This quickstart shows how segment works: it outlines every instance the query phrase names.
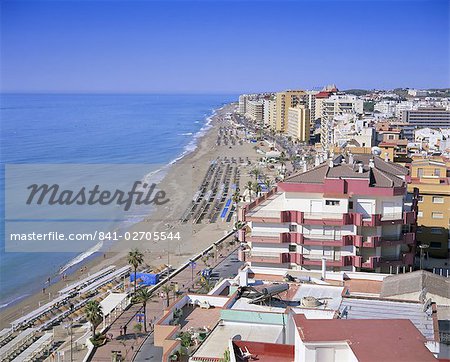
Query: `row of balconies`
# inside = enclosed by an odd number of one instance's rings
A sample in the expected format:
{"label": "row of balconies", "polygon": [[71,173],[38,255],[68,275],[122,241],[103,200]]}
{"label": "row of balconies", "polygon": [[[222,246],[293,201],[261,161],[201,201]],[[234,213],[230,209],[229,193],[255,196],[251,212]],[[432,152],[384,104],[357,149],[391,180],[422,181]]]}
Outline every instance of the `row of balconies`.
{"label": "row of balconies", "polygon": [[309,225],[322,225],[339,226],[346,225],[367,226],[372,227],[387,224],[412,224],[416,222],[416,216],[414,211],[407,211],[391,214],[374,214],[367,217],[360,213],[353,212],[340,214],[320,213],[307,213],[300,211],[270,211],[265,212],[261,210],[261,212],[245,214],[244,221],[250,221],[266,223],[293,223]]}
{"label": "row of balconies", "polygon": [[367,248],[373,248],[382,246],[407,245],[414,245],[416,240],[415,233],[403,233],[397,238],[393,237],[373,236],[364,237],[360,235],[347,235],[337,238],[325,238],[317,236],[303,234],[295,232],[286,232],[278,234],[269,234],[265,236],[251,236],[247,237],[243,231],[240,235],[240,241],[244,242],[269,243],[293,243],[301,245],[318,246],[325,246],[336,247],[351,246]]}
{"label": "row of balconies", "polygon": [[[353,256],[349,255],[336,258],[332,258],[326,257],[326,263],[327,267],[340,267],[351,266],[359,268],[374,269],[385,266],[385,267],[392,266],[394,267],[399,266],[414,265],[414,253],[412,252],[402,254],[402,255],[397,258],[390,258],[378,256],[373,256],[365,259],[361,256]],[[247,261],[257,263],[265,263],[276,264],[291,263],[303,266],[322,266],[322,258],[312,257],[308,257],[302,254],[294,252],[289,252],[270,255],[251,255]]]}

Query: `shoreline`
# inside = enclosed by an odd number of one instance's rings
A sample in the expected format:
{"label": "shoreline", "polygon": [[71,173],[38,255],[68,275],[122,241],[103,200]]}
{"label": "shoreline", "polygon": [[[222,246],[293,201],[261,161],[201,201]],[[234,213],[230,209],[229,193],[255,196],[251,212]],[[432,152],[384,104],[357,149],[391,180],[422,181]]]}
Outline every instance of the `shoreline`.
{"label": "shoreline", "polygon": [[[169,190],[173,196],[175,205],[172,210],[162,209],[156,210],[145,219],[129,227],[130,230],[143,230],[156,229],[161,231],[162,224],[168,220],[174,223],[177,229],[183,236],[183,241],[177,244],[151,243],[147,245],[139,245],[145,256],[145,266],[154,267],[163,264],[177,265],[186,260],[214,240],[221,236],[225,230],[229,229],[229,223],[205,223],[193,225],[189,223],[181,225],[176,222],[181,216],[183,210],[187,207],[211,162],[224,153],[234,152],[226,147],[216,145],[217,130],[222,124],[225,113],[231,112],[234,107],[234,103],[228,103],[213,111],[197,134],[204,133],[196,137],[196,148],[163,167],[167,170],[160,184],[162,188]],[[59,280],[49,286],[44,294],[37,292],[27,296],[1,309],[1,327],[8,327],[10,322],[36,308],[45,301],[52,299],[60,289],[110,265],[114,265],[118,268],[126,264],[126,250],[115,250],[119,245],[113,245],[111,250],[104,252],[95,252],[76,264],[65,280]],[[245,153],[240,150],[235,154],[252,154],[256,159],[256,153],[250,144],[244,144]],[[187,170],[192,173],[190,183],[187,191],[185,182]],[[134,246],[126,245],[127,251]],[[79,267],[83,267],[84,272],[80,272]],[[68,261],[66,265],[72,262],[73,259]]]}

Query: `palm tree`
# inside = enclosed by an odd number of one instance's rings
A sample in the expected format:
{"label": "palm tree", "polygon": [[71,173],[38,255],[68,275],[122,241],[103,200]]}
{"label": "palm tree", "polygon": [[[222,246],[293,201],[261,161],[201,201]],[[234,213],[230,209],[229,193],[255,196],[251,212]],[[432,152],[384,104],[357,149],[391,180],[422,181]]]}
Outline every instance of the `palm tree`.
{"label": "palm tree", "polygon": [[247,189],[249,193],[250,203],[252,200],[253,184],[253,182],[252,181],[248,181],[245,187],[246,189],[246,191]]}
{"label": "palm tree", "polygon": [[262,174],[261,170],[259,168],[255,168],[251,170],[250,173],[252,175],[255,177],[255,181],[257,181],[259,176]]}
{"label": "palm tree", "polygon": [[137,248],[132,250],[128,253],[128,264],[130,264],[134,269],[134,293],[136,293],[137,286],[137,282],[136,278],[137,268],[144,262],[143,255]]}
{"label": "palm tree", "polygon": [[264,185],[265,185],[268,191],[270,191],[272,189],[273,185],[273,181],[271,179],[267,178],[264,181]]}
{"label": "palm tree", "polygon": [[256,193],[256,197],[259,197],[260,196],[260,192],[262,191],[261,185],[257,182],[255,181],[253,184],[253,189],[255,192]]}
{"label": "palm tree", "polygon": [[148,302],[152,299],[153,295],[147,288],[142,288],[137,291],[133,299],[133,303],[142,303],[143,310],[144,316],[144,331],[147,332],[146,313],[146,306]]}
{"label": "palm tree", "polygon": [[92,327],[93,336],[95,339],[96,332],[96,328],[99,326],[103,319],[103,316],[102,307],[98,301],[94,300],[89,300],[86,304],[85,308],[84,308],[86,319],[90,322]]}
{"label": "palm tree", "polygon": [[168,307],[170,303],[170,293],[173,289],[174,288],[170,285],[166,283],[161,288],[162,292],[165,294],[166,298],[166,307]]}
{"label": "palm tree", "polygon": [[204,277],[201,277],[200,282],[202,292],[203,292],[206,294],[212,290],[214,286],[213,282],[210,280]]}

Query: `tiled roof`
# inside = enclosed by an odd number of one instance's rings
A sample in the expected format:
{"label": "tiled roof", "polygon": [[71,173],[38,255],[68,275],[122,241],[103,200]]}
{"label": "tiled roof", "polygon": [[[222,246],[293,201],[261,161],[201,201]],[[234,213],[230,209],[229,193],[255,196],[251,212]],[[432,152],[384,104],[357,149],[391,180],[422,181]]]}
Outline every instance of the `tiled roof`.
{"label": "tiled roof", "polygon": [[340,341],[347,342],[359,362],[391,361],[430,362],[436,361],[433,355],[426,347],[424,338],[411,321],[404,319],[392,319],[388,320],[368,319],[351,320],[343,319],[319,320],[307,319],[301,315],[295,315],[294,319],[301,338],[303,342],[336,342]]}
{"label": "tiled roof", "polygon": [[427,292],[427,293],[442,296],[440,297],[450,298],[450,279],[444,277],[439,275],[422,270],[409,273],[395,275],[389,276],[383,280],[381,292],[381,296],[384,297],[396,296],[415,292],[420,293],[425,287]]}
{"label": "tiled roof", "polygon": [[[404,185],[404,180],[397,176],[403,176],[407,175],[408,171],[405,167],[389,162],[385,161],[378,156],[363,154],[353,156],[354,161],[353,165],[348,163],[348,159],[341,155],[334,158],[333,167],[330,167],[328,161],[312,169],[305,172],[293,175],[285,179],[284,182],[289,183],[309,183],[318,184],[323,183],[325,179],[329,179],[342,178],[340,179],[350,178],[367,179],[372,187],[400,187]],[[374,162],[374,167],[372,168],[368,165],[371,158]],[[359,163],[363,164],[362,172],[359,172]]]}

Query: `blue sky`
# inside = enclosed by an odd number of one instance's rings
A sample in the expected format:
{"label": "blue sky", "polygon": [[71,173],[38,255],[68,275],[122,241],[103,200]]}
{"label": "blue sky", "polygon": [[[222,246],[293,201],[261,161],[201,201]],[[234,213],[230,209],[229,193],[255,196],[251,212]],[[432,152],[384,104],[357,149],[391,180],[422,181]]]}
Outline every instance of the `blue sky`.
{"label": "blue sky", "polygon": [[1,0],[1,11],[1,91],[6,92],[219,92],[274,91],[289,88],[315,88],[335,82],[339,88],[450,87],[449,58],[449,0],[339,1],[161,1],[41,1]]}

